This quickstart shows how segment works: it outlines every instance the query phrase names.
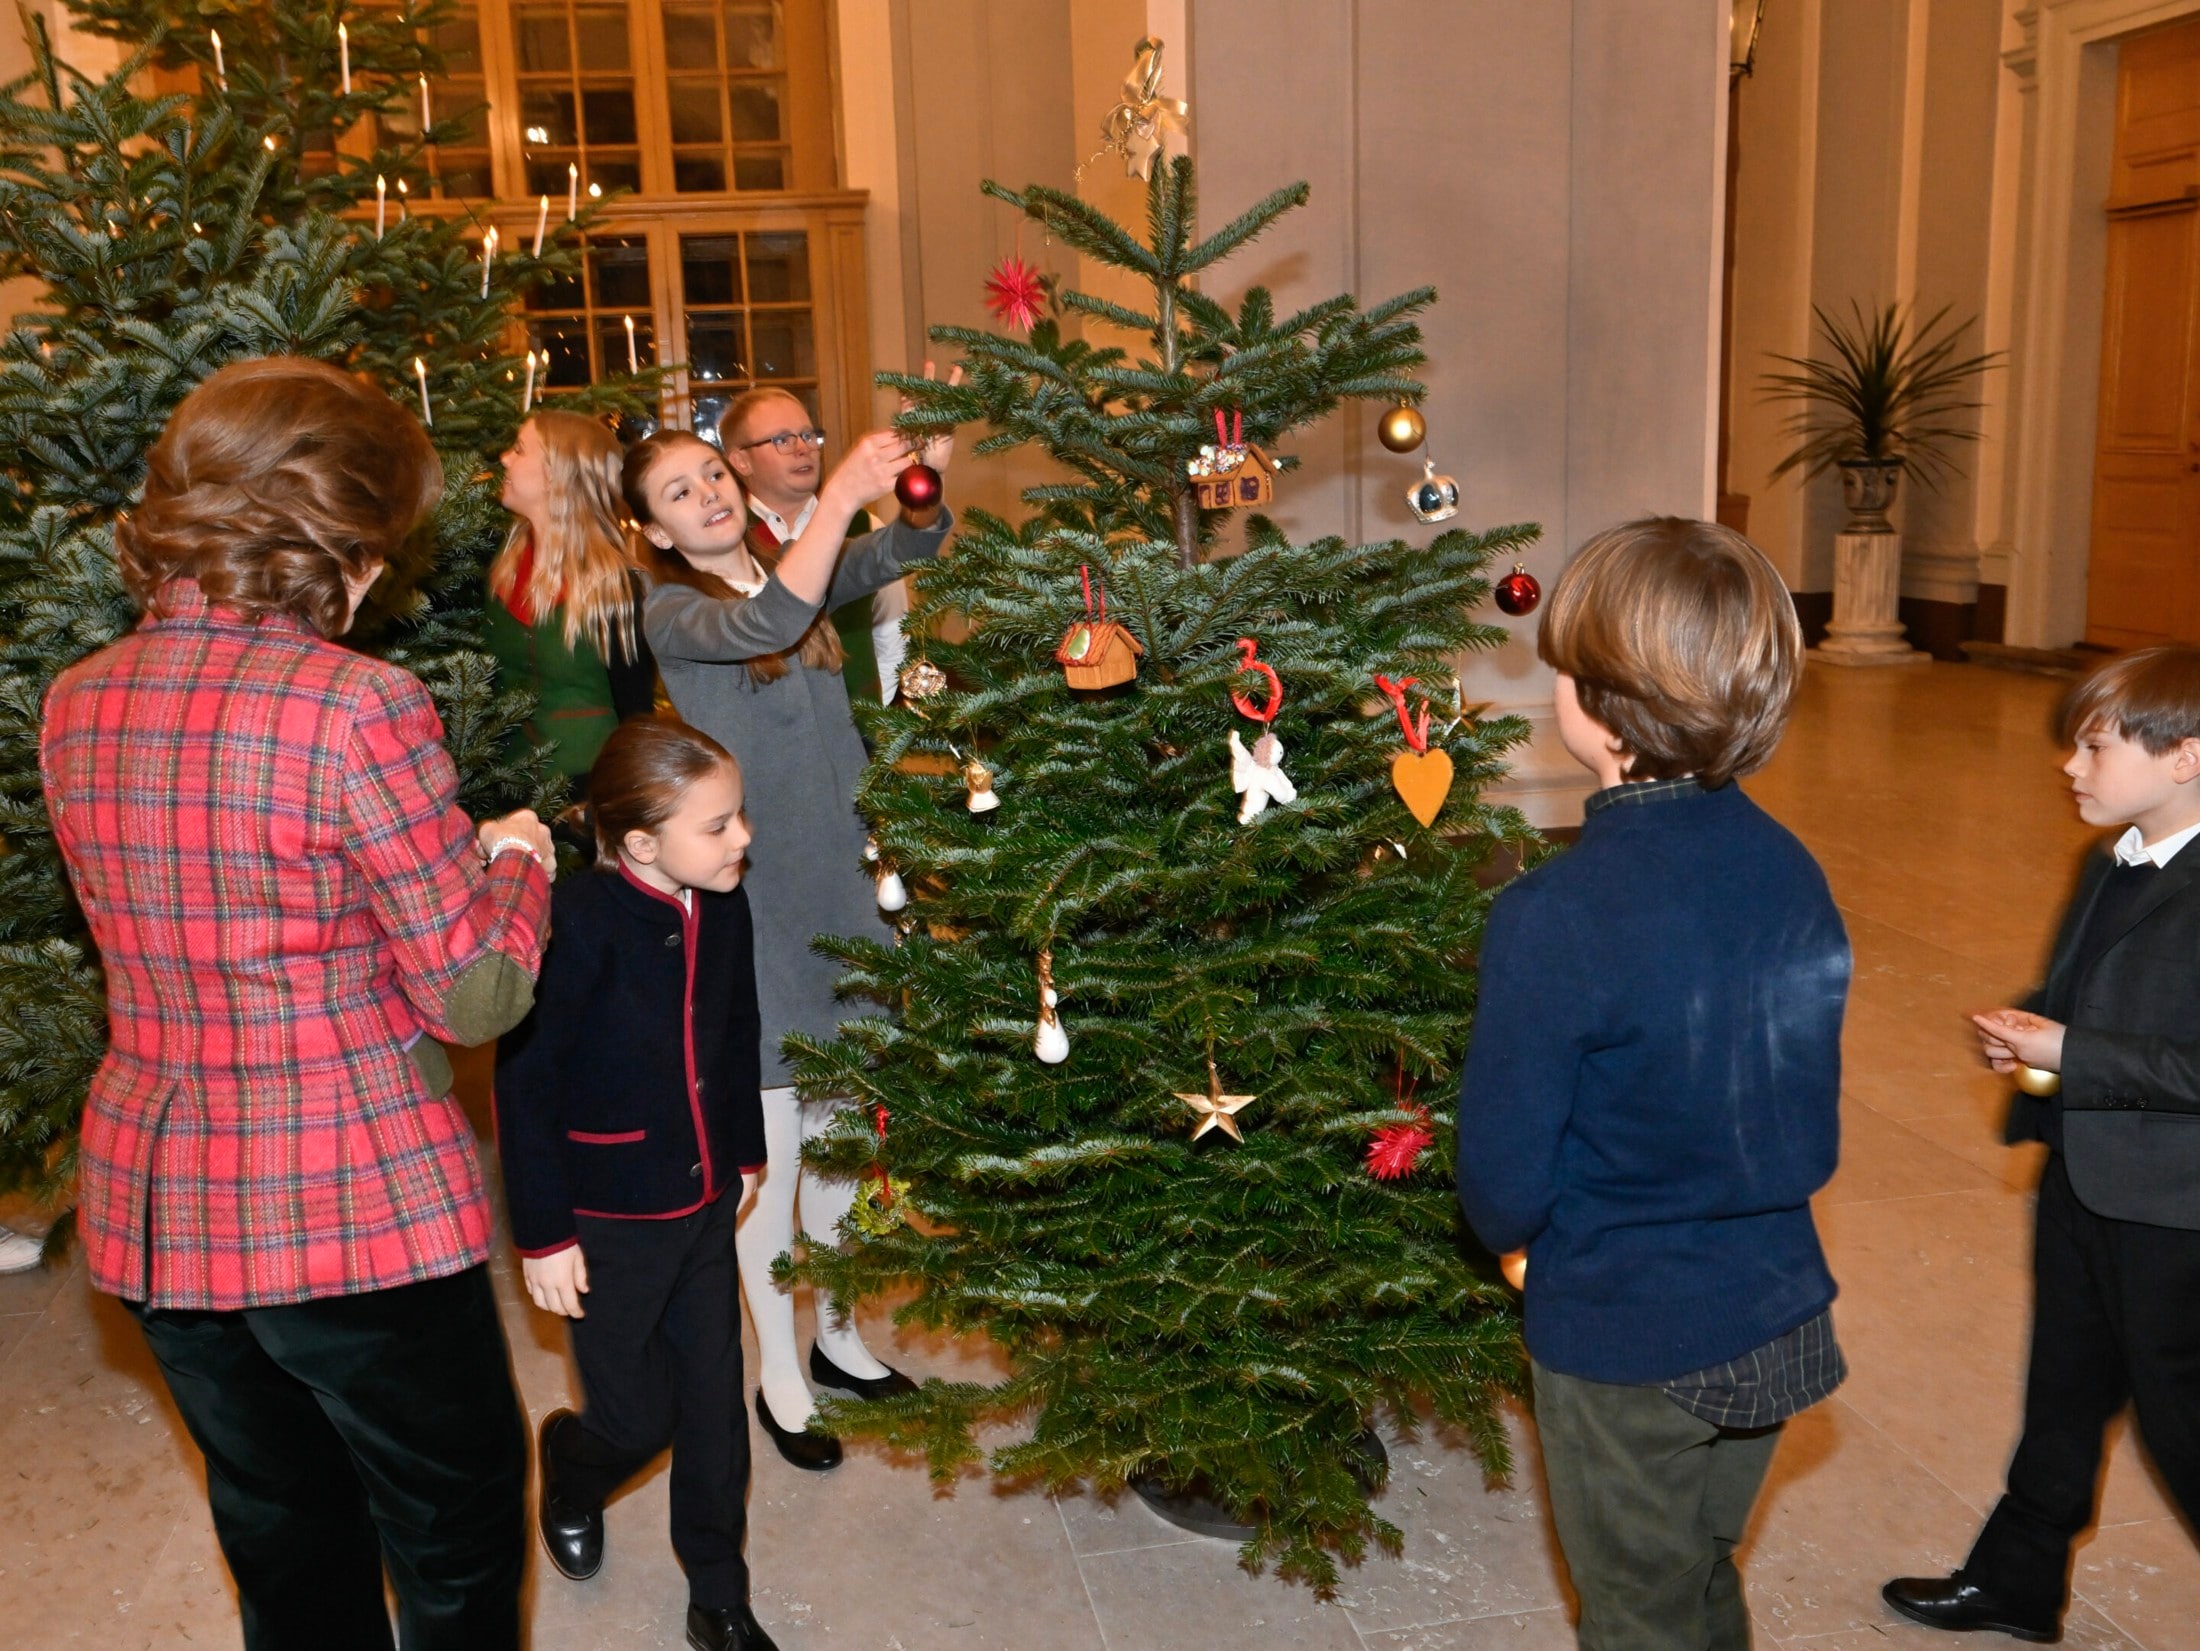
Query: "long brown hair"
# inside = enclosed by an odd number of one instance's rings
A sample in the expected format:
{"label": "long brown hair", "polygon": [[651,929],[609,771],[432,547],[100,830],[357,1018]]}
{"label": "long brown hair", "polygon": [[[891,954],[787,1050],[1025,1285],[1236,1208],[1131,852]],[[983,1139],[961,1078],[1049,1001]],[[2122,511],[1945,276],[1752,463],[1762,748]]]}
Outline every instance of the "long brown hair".
{"label": "long brown hair", "polygon": [[689,787],[723,768],[739,774],[739,763],[724,746],[699,730],[669,715],[629,717],[606,739],[588,776],[587,795],[599,869],[614,870],[620,865],[619,850],[630,831],[654,832],[676,813]]}
{"label": "long brown hair", "polygon": [[149,453],[141,501],[115,524],[114,537],[121,581],[147,611],[161,613],[161,586],[178,577],[195,578],[206,599],[252,614],[284,613],[333,638],[348,628],[351,606],[345,582],[388,560],[441,500],[442,466],[419,422],[373,384],[319,360],[279,356],[230,363],[209,376],[178,405]]}
{"label": "long brown hair", "polygon": [[[844,664],[844,652],[829,615],[822,607],[794,648],[752,657],[745,662],[752,684],[760,686],[783,677],[795,659],[806,667],[838,673]],[[625,456],[621,491],[629,512],[638,525],[655,525],[648,497],[649,476],[664,457],[684,443],[691,443],[718,457],[718,450],[689,431],[658,431],[631,446]],[[658,546],[639,531],[632,538],[632,555],[657,582],[683,584],[719,600],[739,602],[747,599],[716,574],[696,568],[677,550]],[[783,546],[765,553],[751,542],[751,552],[767,574],[776,570]],[[740,491],[729,469],[729,481]]]}
{"label": "long brown hair", "polygon": [[636,654],[636,619],[620,496],[622,452],[615,435],[601,422],[570,411],[544,408],[527,419],[541,445],[547,510],[542,532],[534,534],[526,520],[516,523],[488,572],[491,594],[508,602],[514,597],[523,550],[532,538],[534,557],[523,604],[537,617],[562,608],[564,642],[570,650],[585,632],[607,660],[617,646],[629,656]]}

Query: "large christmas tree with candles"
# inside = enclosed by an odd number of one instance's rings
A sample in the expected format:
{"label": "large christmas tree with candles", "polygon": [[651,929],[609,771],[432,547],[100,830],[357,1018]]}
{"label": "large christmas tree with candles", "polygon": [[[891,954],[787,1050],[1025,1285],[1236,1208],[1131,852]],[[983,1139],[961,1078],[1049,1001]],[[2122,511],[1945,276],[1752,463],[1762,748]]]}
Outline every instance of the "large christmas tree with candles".
{"label": "large christmas tree with candles", "polygon": [[[1059,291],[1061,307],[1133,338],[1127,350],[1065,337],[1052,320],[1004,333],[940,328],[969,375],[962,387],[891,377],[916,402],[912,430],[983,420],[977,454],[1035,442],[1061,464],[1062,480],[1028,490],[1021,522],[968,510],[948,557],[919,576],[916,621],[952,610],[962,641],[916,640],[900,701],[865,714],[875,756],[858,799],[875,832],[886,905],[904,902],[899,944],[824,939],[852,995],[885,1010],[823,1043],[794,1040],[804,1092],[858,1098],[814,1161],[867,1182],[845,1250],[808,1253],[798,1269],[846,1301],[895,1296],[903,1320],[992,1338],[1009,1366],[1001,1383],[933,1381],[902,1399],[832,1407],[832,1424],[923,1450],[942,1477],[979,1455],[978,1430],[1008,1420],[1021,1432],[989,1457],[997,1472],[1053,1485],[1135,1483],[1173,1509],[1207,1501],[1251,1531],[1244,1556],[1329,1590],[1338,1564],[1398,1535],[1369,1505],[1384,1471],[1372,1424],[1424,1410],[1465,1432],[1494,1472],[1506,1464],[1495,1404],[1523,1375],[1511,1299],[1463,1235],[1452,1194],[1453,1100],[1476,994],[1474,964],[1494,854],[1532,843],[1523,819],[1481,796],[1523,725],[1474,719],[1453,676],[1457,657],[1505,634],[1475,618],[1493,557],[1508,561],[1536,530],[1442,531],[1427,542],[1293,542],[1256,507],[1293,486],[1292,433],[1351,404],[1419,400],[1421,290],[1363,308],[1342,296],[1284,316],[1258,287],[1228,308],[1199,285],[1307,193],[1295,185],[1197,240],[1192,165],[1180,158],[1151,177],[1142,237],[1070,193],[989,188],[1075,252],[1135,275],[1151,295],[1141,306]],[[1028,324],[1040,305],[1028,271],[1010,265],[995,280],[997,310]]]}
{"label": "large christmas tree with candles", "polygon": [[122,633],[137,617],[115,574],[110,528],[141,482],[144,454],[183,395],[226,361],[278,352],[330,359],[371,375],[428,414],[447,470],[446,500],[412,560],[383,577],[351,638],[415,669],[435,696],[472,810],[553,803],[535,766],[500,754],[530,706],[499,686],[477,643],[482,570],[505,526],[492,464],[519,424],[524,358],[506,351],[512,301],[522,287],[574,269],[573,235],[561,224],[536,254],[516,244],[484,258],[484,225],[465,210],[406,211],[398,182],[426,196],[436,127],[378,149],[345,140],[362,121],[401,109],[438,60],[432,39],[442,8],[349,10],[292,0],[219,10],[165,0],[82,0],[77,26],[122,41],[128,56],[112,74],[90,78],[62,60],[39,17],[27,21],[34,71],[0,91],[0,277],[35,280],[41,293],[0,343],[0,831],[0,1192],[29,1187],[65,1207],[72,1176],[75,1124],[106,1033],[100,972],[58,862],[41,795],[36,746],[43,693],[57,671]]}

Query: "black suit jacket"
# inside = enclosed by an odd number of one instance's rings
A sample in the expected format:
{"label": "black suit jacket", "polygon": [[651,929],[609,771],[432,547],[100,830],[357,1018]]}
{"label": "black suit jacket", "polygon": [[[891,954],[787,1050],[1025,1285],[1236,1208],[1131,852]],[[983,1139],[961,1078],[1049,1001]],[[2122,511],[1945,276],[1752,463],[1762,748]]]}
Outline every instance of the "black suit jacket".
{"label": "black suit jacket", "polygon": [[514,1240],[523,1255],[543,1255],[569,1246],[577,1237],[576,1214],[655,1218],[686,1214],[739,1187],[739,1172],[763,1165],[765,1152],[760,1098],[760,1021],[755,987],[753,930],[746,890],[694,893],[692,910],[619,872],[590,871],[560,881],[553,895],[551,937],[530,1016],[500,1042],[496,1071],[496,1128]]}
{"label": "black suit jacket", "polygon": [[[2078,940],[2114,860],[2106,850],[2089,855],[2057,935],[2046,982],[2024,1006],[2066,1024],[2062,1071],[2063,1147],[2071,1185],[2084,1206],[2106,1217],[2168,1227],[2200,1230],[2200,843],[2194,843],[2158,872],[2131,916],[2087,970],[2078,968]],[[2009,1140],[2042,1139],[2046,1102],[2019,1093],[2014,1099],[2007,1132]]]}

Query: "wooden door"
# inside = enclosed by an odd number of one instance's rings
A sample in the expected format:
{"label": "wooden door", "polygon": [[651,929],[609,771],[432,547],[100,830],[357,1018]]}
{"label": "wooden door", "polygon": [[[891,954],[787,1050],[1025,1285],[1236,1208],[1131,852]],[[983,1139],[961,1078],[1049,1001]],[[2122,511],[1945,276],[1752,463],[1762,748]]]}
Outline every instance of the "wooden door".
{"label": "wooden door", "polygon": [[2124,41],[2120,51],[2116,147],[2110,194],[2101,373],[2085,640],[2116,649],[2169,641],[2200,641],[2200,64],[2200,20],[2191,20]]}

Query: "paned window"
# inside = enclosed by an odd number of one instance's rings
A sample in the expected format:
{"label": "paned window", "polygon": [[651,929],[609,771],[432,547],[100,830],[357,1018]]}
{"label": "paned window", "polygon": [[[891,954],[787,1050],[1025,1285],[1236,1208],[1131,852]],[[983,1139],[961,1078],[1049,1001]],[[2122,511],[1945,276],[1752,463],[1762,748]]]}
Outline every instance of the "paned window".
{"label": "paned window", "polygon": [[633,338],[633,362],[644,369],[658,364],[648,237],[639,235],[592,236],[586,244],[581,274],[529,292],[526,302],[527,349],[549,351],[549,363],[540,383],[547,389],[584,386],[603,376],[626,372],[629,363],[628,340]]}
{"label": "paned window", "polygon": [[627,5],[584,4],[579,0],[522,0],[509,6],[526,195],[565,194],[575,166],[581,187],[593,196],[619,188],[638,191],[642,184],[640,133]]}
{"label": "paned window", "polygon": [[691,428],[713,438],[722,411],[739,393],[761,382],[788,389],[819,416],[819,372],[808,236],[802,230],[683,234],[679,237],[681,297],[685,322]]}
{"label": "paned window", "polygon": [[783,25],[778,0],[718,0],[700,5],[664,0],[661,6],[673,188],[678,194],[778,190],[788,187],[790,174]]}

